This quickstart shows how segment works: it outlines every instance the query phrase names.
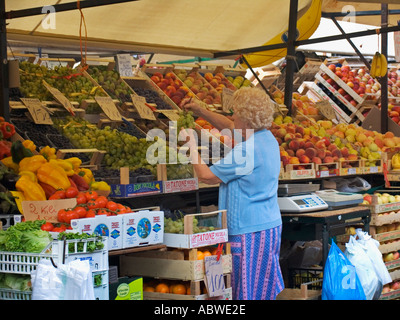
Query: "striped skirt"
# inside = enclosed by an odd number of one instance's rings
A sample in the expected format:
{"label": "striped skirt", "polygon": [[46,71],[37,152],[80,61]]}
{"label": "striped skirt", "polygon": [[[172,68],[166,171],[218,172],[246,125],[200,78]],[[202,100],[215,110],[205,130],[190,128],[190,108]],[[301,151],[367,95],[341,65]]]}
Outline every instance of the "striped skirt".
{"label": "striped skirt", "polygon": [[231,245],[231,249],[233,262],[232,280],[233,300],[275,300],[277,295],[283,290],[284,284],[280,267],[279,259],[281,240],[282,225],[274,228],[258,232],[239,235],[229,236],[229,241]]}

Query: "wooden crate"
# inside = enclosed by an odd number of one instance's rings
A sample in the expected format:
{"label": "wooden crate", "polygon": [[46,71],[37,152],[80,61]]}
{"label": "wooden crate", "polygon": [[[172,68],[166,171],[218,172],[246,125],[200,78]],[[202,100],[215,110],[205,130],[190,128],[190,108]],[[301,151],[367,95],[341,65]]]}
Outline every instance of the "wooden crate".
{"label": "wooden crate", "polygon": [[[269,65],[257,68],[253,68],[254,71],[259,79],[266,88],[268,88],[275,83],[276,80],[281,76],[281,72],[279,68],[272,64],[269,64]],[[259,82],[256,77],[252,74],[249,78],[254,87],[261,87],[260,83]]]}
{"label": "wooden crate", "polygon": [[339,175],[339,163],[337,162],[332,162],[334,163],[329,163],[315,164],[315,169],[317,179],[318,178],[330,177]]}
{"label": "wooden crate", "polygon": [[93,170],[97,170],[100,166],[103,158],[106,153],[106,151],[93,148],[89,149],[58,149],[56,154],[57,158],[62,159],[69,153],[92,153],[92,156],[88,165],[81,165],[81,167],[85,167],[90,168]]}
{"label": "wooden crate", "polygon": [[[198,249],[177,249],[173,250],[154,250],[126,255],[120,257],[120,272],[124,275],[133,275],[147,277],[174,279],[188,281],[201,280],[205,278],[204,260],[197,260],[197,253]],[[221,255],[222,263],[223,273],[227,274],[232,272],[232,257],[229,244],[226,244],[225,254]]]}
{"label": "wooden crate", "polygon": [[375,160],[375,164],[374,166],[368,165],[367,164],[368,161],[364,159],[361,160],[362,169],[362,173],[365,174],[379,173],[383,173],[383,163],[382,159]]}
{"label": "wooden crate", "polygon": [[342,176],[353,175],[360,174],[364,173],[362,171],[362,164],[361,160],[340,160],[339,163],[339,175]]}
{"label": "wooden crate", "polygon": [[320,290],[312,290],[308,289],[309,285],[317,283],[322,282],[322,278],[321,280],[317,280],[301,284],[301,285],[300,289],[285,288],[277,297],[276,300],[319,300],[321,299],[322,291]]}
{"label": "wooden crate", "polygon": [[310,163],[306,164],[288,164],[285,166],[285,170],[283,174],[283,179],[286,180],[308,179],[311,179],[316,177],[315,167],[315,163]]}
{"label": "wooden crate", "polygon": [[[184,216],[184,233],[182,234],[169,233],[165,232],[164,235],[164,243],[167,247],[189,249],[214,245],[221,243],[225,243],[228,241],[227,218],[227,210],[217,210],[212,212],[192,214],[188,214]],[[218,220],[217,225],[214,225],[214,230],[197,233],[193,232],[193,218],[201,219],[202,218],[214,218]]]}

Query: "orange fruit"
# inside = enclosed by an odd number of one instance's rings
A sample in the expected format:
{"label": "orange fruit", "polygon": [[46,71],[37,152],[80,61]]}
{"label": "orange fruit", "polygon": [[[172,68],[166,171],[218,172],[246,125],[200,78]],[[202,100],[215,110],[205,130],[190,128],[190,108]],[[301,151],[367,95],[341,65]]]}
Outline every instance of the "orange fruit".
{"label": "orange fruit", "polygon": [[207,256],[211,256],[211,255],[210,251],[206,250],[204,251],[203,252],[203,256],[206,257]]}
{"label": "orange fruit", "polygon": [[186,294],[188,295],[192,294],[191,293],[190,285],[186,285]]}
{"label": "orange fruit", "polygon": [[172,293],[177,294],[186,294],[187,290],[185,286],[186,285],[180,284],[176,284],[173,286]]}
{"label": "orange fruit", "polygon": [[160,283],[156,286],[155,291],[156,292],[165,293],[169,293],[169,289],[168,285],[167,285],[164,283]]}
{"label": "orange fruit", "polygon": [[155,292],[155,288],[151,286],[145,286],[143,289],[143,291],[150,292]]}
{"label": "orange fruit", "polygon": [[197,250],[197,260],[203,260],[204,259],[204,255],[203,252],[202,252],[199,250]]}

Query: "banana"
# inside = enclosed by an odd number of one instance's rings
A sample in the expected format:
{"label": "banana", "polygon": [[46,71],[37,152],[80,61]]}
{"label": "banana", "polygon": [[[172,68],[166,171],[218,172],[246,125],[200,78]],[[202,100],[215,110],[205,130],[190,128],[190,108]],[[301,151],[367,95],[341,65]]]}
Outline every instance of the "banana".
{"label": "banana", "polygon": [[375,78],[376,76],[376,69],[377,59],[378,57],[376,52],[372,60],[371,64],[371,68],[370,73],[371,77]]}
{"label": "banana", "polygon": [[380,54],[381,68],[380,76],[383,77],[387,74],[387,69],[388,67],[387,60],[384,54]]}

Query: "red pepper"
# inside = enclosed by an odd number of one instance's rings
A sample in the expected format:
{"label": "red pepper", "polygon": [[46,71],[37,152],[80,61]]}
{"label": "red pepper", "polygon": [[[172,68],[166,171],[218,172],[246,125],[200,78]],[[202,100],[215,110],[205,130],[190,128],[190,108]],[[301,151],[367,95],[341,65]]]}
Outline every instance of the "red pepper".
{"label": "red pepper", "polygon": [[2,159],[11,156],[11,143],[10,141],[0,140],[0,159]]}
{"label": "red pepper", "polygon": [[69,177],[74,181],[79,191],[85,191],[89,189],[89,185],[88,184],[82,177],[77,174],[73,174],[73,175]]}
{"label": "red pepper", "polygon": [[69,176],[68,177],[68,178],[71,184],[71,187],[73,187],[79,190],[76,184],[73,179]]}
{"label": "red pepper", "polygon": [[9,138],[14,135],[15,131],[15,129],[14,125],[8,122],[2,122],[0,125],[0,129],[3,134],[3,138],[5,139]]}
{"label": "red pepper", "polygon": [[57,190],[53,187],[43,182],[39,181],[38,182],[44,191],[47,199],[49,199]]}

